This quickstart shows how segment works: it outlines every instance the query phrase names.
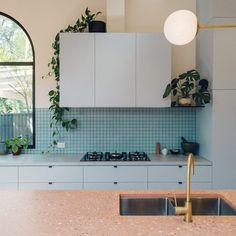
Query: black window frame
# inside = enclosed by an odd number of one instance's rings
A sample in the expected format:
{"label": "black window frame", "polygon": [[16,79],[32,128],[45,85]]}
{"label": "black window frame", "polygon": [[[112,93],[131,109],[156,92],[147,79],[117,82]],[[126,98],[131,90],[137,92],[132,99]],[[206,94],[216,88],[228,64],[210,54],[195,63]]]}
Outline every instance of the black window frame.
{"label": "black window frame", "polygon": [[4,16],[4,17],[8,18],[13,21],[23,30],[27,37],[30,43],[32,50],[33,61],[31,62],[0,62],[0,66],[32,66],[32,125],[33,129],[32,138],[32,145],[29,145],[28,148],[33,149],[34,149],[36,145],[35,118],[35,52],[32,39],[27,31],[21,23],[11,16],[5,13],[0,11],[0,15]]}

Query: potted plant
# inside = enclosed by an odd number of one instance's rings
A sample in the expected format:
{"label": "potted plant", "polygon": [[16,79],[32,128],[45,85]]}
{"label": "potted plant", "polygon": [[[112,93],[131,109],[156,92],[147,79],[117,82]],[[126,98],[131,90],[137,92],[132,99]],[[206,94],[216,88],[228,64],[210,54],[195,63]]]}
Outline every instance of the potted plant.
{"label": "potted plant", "polygon": [[1,140],[0,143],[0,155],[4,155],[8,152],[7,151],[6,143],[0,139]]}
{"label": "potted plant", "polygon": [[27,149],[28,147],[28,139],[25,137],[24,137],[18,136],[20,137],[11,138],[13,139],[8,139],[6,140],[6,144],[11,150],[13,155],[20,155],[21,153],[21,149]]}
{"label": "potted plant", "polygon": [[179,75],[178,78],[173,79],[166,87],[165,91],[163,95],[163,98],[165,98],[171,94],[175,99],[175,101],[172,101],[171,106],[177,106],[175,105],[184,106],[190,106],[192,105],[192,101],[194,101],[196,106],[201,106],[210,103],[210,94],[208,90],[208,81],[205,79],[201,79],[199,73],[195,70],[194,69]]}

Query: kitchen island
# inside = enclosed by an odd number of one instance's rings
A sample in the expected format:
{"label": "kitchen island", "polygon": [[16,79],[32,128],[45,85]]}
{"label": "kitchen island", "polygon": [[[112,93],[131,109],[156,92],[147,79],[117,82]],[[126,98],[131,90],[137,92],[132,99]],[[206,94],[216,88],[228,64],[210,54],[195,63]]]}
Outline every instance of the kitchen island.
{"label": "kitchen island", "polygon": [[[125,194],[154,194],[168,196],[173,196],[173,193],[181,194],[185,192],[178,190],[133,191],[119,190],[109,190],[105,191],[85,190],[77,190],[75,191],[25,191],[17,192],[3,191],[0,195],[0,235],[3,236],[56,235],[68,236],[77,235],[139,235],[159,235],[163,236],[167,235],[194,236],[203,235],[210,236],[217,235],[232,236],[236,235],[236,216],[193,216],[193,223],[188,224],[183,221],[183,216],[121,216],[119,212],[119,203],[120,195]],[[194,190],[191,194],[198,194],[202,196],[208,194],[214,195],[217,194],[227,200],[231,205],[236,206],[236,190]]]}

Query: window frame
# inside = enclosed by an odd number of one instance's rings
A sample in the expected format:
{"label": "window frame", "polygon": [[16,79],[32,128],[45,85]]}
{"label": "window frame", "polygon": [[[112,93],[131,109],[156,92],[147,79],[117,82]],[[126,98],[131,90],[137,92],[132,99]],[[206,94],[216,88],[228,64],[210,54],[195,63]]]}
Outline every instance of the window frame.
{"label": "window frame", "polygon": [[32,50],[33,61],[31,62],[14,62],[0,62],[0,66],[32,66],[32,125],[33,129],[32,138],[32,145],[27,146],[31,149],[34,149],[36,145],[35,118],[35,52],[32,39],[27,31],[21,23],[11,16],[5,13],[0,11],[0,15],[4,16],[4,17],[8,18],[13,21],[23,30],[27,37],[30,43]]}

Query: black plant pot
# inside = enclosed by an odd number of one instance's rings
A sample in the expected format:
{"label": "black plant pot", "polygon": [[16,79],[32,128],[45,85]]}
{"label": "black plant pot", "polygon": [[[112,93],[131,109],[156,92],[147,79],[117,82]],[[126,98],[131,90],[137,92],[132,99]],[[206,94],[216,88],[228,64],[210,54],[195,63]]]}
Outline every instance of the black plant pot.
{"label": "black plant pot", "polygon": [[89,24],[88,29],[89,27],[89,32],[106,32],[106,23],[102,21],[97,21],[97,20],[95,21],[91,21]]}

